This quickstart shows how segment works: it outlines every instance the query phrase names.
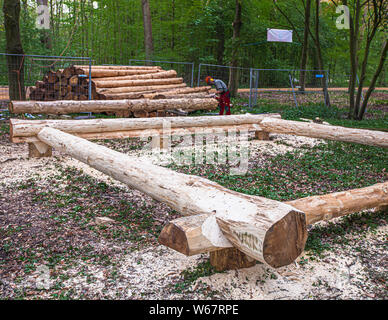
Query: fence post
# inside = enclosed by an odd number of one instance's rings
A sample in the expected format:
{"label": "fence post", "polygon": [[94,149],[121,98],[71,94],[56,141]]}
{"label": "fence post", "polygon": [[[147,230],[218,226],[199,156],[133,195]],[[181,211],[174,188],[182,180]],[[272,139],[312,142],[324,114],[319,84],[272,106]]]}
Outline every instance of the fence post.
{"label": "fence post", "polygon": [[202,65],[200,62],[199,66],[198,75],[197,86],[200,87],[200,81],[201,69],[201,65]]}
{"label": "fence post", "polygon": [[250,68],[250,87],[249,102],[249,107],[251,110],[252,106],[252,97],[253,93],[252,88],[252,68]]}
{"label": "fence post", "polygon": [[191,87],[194,87],[194,72],[195,64],[193,61],[192,66],[191,81]]}
{"label": "fence post", "polygon": [[297,102],[294,88],[293,81],[291,73],[289,73],[290,85],[291,83],[292,91],[293,95],[296,106],[297,107],[298,107],[298,103]]}

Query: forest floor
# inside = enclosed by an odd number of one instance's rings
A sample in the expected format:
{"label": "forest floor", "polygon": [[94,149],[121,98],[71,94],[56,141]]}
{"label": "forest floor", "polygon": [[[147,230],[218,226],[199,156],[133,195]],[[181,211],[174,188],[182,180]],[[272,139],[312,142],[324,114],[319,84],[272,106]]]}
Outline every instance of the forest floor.
{"label": "forest floor", "polygon": [[[26,145],[9,143],[9,122],[3,120],[0,124],[0,299],[331,299],[388,299],[388,212],[371,210],[311,226],[305,252],[294,264],[277,269],[259,264],[251,268],[218,273],[210,266],[208,254],[188,257],[158,244],[157,238],[164,225],[170,220],[179,217],[179,213],[141,193],[113,180],[107,176],[72,158],[54,151],[52,158],[29,159]],[[388,180],[388,151],[380,148],[271,133],[271,141],[249,140],[249,166],[246,175],[231,176],[229,165],[197,164],[177,165],[167,156],[160,160],[156,155],[144,150],[146,143],[135,139],[96,141],[98,143],[143,160],[149,160],[180,172],[202,176],[236,191],[283,201],[302,197],[363,187]],[[357,122],[344,119],[345,105],[340,102],[330,109],[317,105],[310,105],[297,108],[282,103],[279,96],[260,97],[260,107],[249,111],[260,112],[279,111],[285,119],[312,119],[316,117],[333,124],[376,129],[388,129],[387,94],[375,93],[365,120]],[[234,113],[246,113],[245,100],[234,100]],[[100,225],[98,217],[108,217],[115,221],[107,225]],[[332,97],[333,101],[342,101],[342,97]]]}

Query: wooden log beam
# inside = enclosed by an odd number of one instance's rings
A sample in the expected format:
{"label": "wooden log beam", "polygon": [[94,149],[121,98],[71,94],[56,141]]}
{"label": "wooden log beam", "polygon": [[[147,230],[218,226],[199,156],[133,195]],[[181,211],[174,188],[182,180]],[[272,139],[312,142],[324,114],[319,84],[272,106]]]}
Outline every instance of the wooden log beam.
{"label": "wooden log beam", "polygon": [[114,77],[109,77],[99,78],[95,79],[95,82],[106,81],[114,81],[135,80],[140,80],[155,79],[176,78],[178,73],[174,70],[170,70],[168,71],[164,71],[155,73],[151,73],[142,75],[124,76]]}
{"label": "wooden log beam", "polygon": [[166,168],[154,165],[148,162],[138,161],[137,157],[132,158],[126,155],[52,128],[44,128],[38,134],[38,138],[44,143],[79,160],[121,182],[144,193],[157,200],[163,202],[184,215],[208,214],[215,213],[215,225],[219,224],[227,239],[238,249],[253,258],[274,267],[286,265],[292,262],[302,253],[307,237],[307,231],[304,213],[286,204],[260,197],[241,194],[225,188],[211,181],[201,177],[182,174]]}
{"label": "wooden log beam", "polygon": [[183,83],[178,84],[151,86],[137,86],[129,87],[107,88],[99,88],[98,91],[100,93],[109,95],[109,94],[130,93],[136,92],[153,91],[157,92],[156,91],[160,92],[174,90],[181,88],[185,88],[187,84]]}
{"label": "wooden log beam", "polygon": [[97,113],[104,112],[128,110],[133,112],[141,110],[146,111],[151,111],[173,109],[207,110],[213,110],[217,108],[218,104],[217,100],[210,98],[201,98],[187,99],[184,98],[180,99],[168,99],[152,100],[148,99],[126,100],[98,100],[76,101],[55,101],[49,102],[27,101],[11,101],[9,104],[9,109],[11,113],[18,114],[22,113],[39,114],[65,114],[85,112],[93,112]]}
{"label": "wooden log beam", "polygon": [[166,118],[138,119],[99,119],[77,120],[32,120],[10,119],[10,135],[11,141],[16,143],[21,142],[28,142],[27,138],[36,138],[37,134],[45,127],[51,127],[69,133],[78,135],[87,134],[117,133],[134,130],[157,129],[162,129],[167,122],[171,128],[212,127],[223,126],[254,125],[259,124],[265,117],[273,117],[280,118],[280,114],[248,115],[216,116],[184,117],[168,117],[168,123]]}
{"label": "wooden log beam", "polygon": [[[163,69],[159,66],[122,66],[112,65],[114,66],[106,65],[94,65],[93,64],[92,69],[99,69],[118,70],[161,70]],[[75,65],[74,67],[76,68],[85,69],[89,69],[89,65]]]}
{"label": "wooden log beam", "polygon": [[97,81],[99,80],[93,80],[93,81],[96,85],[98,89],[104,88],[108,88],[131,87],[138,86],[142,87],[149,86],[171,85],[182,84],[183,82],[183,78],[156,78],[154,79],[132,80],[113,80],[115,81],[109,80],[107,81],[103,80]]}
{"label": "wooden log beam", "polygon": [[[286,202],[285,203],[305,212],[306,216],[306,222],[308,225],[316,223],[320,221],[325,221],[346,215],[378,207],[383,207],[388,205],[388,182],[386,182],[363,188],[318,196],[314,196]],[[212,215],[203,215],[185,217],[174,220],[167,224],[160,234],[159,242],[171,248],[188,256],[232,247],[231,245],[225,246],[217,246],[216,242],[212,239],[212,235],[208,230],[207,226],[212,219]]]}
{"label": "wooden log beam", "polygon": [[[198,127],[175,128],[167,129],[143,129],[137,130],[96,132],[86,133],[76,133],[72,132],[73,135],[89,140],[123,139],[130,138],[136,138],[160,136],[182,136],[196,134],[214,134],[222,132],[228,133],[235,132],[247,131],[249,132],[258,130],[258,126],[253,124],[246,125],[226,126]],[[27,137],[14,137],[12,140],[13,143],[26,143],[37,142],[40,140],[35,136],[31,136]],[[135,120],[142,119],[140,120],[148,119],[140,117]],[[120,117],[127,116],[120,113]]]}
{"label": "wooden log beam", "polygon": [[388,132],[374,131],[370,130],[358,129],[335,126],[286,120],[276,119],[267,119],[261,122],[262,130],[273,133],[279,133],[296,135],[324,139],[354,143],[388,148]]}
{"label": "wooden log beam", "polygon": [[[148,70],[142,69],[138,69],[122,70],[118,69],[116,70],[108,69],[104,69],[106,68],[100,69],[92,68],[91,73],[92,78],[116,77],[120,76],[137,75],[138,75],[154,73],[158,73],[160,71],[157,69]],[[89,68],[83,68],[82,71],[86,76],[89,76]]]}

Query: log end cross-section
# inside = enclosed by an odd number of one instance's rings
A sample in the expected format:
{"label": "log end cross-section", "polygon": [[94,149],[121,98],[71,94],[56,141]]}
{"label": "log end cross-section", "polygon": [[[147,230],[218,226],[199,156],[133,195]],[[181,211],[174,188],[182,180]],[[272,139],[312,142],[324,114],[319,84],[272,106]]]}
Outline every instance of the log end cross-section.
{"label": "log end cross-section", "polygon": [[249,223],[232,221],[217,217],[217,221],[221,229],[229,241],[237,248],[249,256],[276,268],[291,264],[294,261],[303,253],[308,234],[307,233],[305,213],[292,209],[280,219],[275,222],[265,217],[258,217]]}

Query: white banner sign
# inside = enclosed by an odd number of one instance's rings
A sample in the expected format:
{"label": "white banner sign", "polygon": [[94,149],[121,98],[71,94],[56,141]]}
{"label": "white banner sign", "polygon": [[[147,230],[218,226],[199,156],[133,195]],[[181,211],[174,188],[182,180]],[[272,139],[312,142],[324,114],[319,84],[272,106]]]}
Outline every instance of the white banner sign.
{"label": "white banner sign", "polygon": [[292,30],[271,29],[267,29],[267,41],[278,42],[293,42],[292,38],[293,32]]}

